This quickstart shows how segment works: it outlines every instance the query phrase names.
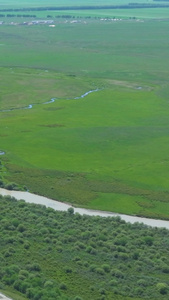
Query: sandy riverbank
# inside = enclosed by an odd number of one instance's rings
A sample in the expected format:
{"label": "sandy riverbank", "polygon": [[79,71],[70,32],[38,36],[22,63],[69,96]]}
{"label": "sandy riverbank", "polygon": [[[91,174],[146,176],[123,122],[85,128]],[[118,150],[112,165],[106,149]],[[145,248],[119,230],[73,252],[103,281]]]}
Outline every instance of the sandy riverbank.
{"label": "sandy riverbank", "polygon": [[0,294],[0,300],[12,300],[12,299],[7,297],[1,293]]}
{"label": "sandy riverbank", "polygon": [[[121,218],[127,222],[134,223],[136,222],[143,223],[146,225],[153,227],[163,227],[169,229],[169,221],[153,219],[145,218],[134,216],[127,215],[110,212],[94,210],[92,210],[81,208],[77,208],[73,207],[75,213],[77,212],[81,214],[82,215],[86,214],[91,216],[112,217],[120,216]],[[67,211],[68,208],[72,207],[71,205],[57,201],[50,199],[49,198],[37,195],[27,192],[15,191],[11,191],[4,189],[0,188],[0,194],[4,196],[7,195],[14,197],[18,200],[22,199],[29,203],[34,203],[44,205],[47,207],[51,207],[55,210],[62,211]]]}

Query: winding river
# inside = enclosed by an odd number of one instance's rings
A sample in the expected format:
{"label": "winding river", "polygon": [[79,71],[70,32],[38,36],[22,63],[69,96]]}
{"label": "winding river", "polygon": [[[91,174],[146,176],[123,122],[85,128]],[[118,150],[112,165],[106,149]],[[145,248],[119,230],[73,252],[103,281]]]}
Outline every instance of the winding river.
{"label": "winding river", "polygon": [[[76,212],[82,215],[96,216],[107,217],[113,217],[120,216],[122,220],[125,220],[126,222],[135,223],[135,222],[144,223],[144,224],[152,227],[156,227],[169,229],[169,221],[145,218],[133,216],[122,214],[114,213],[103,211],[86,209],[82,208],[73,207],[74,209],[75,214]],[[25,200],[25,202],[39,204],[44,205],[47,207],[53,208],[54,210],[63,211],[67,211],[68,208],[72,207],[71,205],[50,199],[49,198],[37,195],[28,192],[16,191],[11,191],[1,188],[0,189],[0,194],[4,196],[9,196],[14,197],[18,200]]]}
{"label": "winding river", "polygon": [[[35,103],[24,107],[13,108],[9,109],[0,110],[0,112],[9,112],[15,110],[30,109],[34,107],[32,106],[39,105],[42,103]],[[96,90],[91,90],[85,93],[78,97],[72,98],[68,98],[65,100],[74,100],[81,99],[87,96],[88,94],[99,91],[101,89],[94,89]],[[55,102],[55,100],[63,99],[61,98],[52,98],[48,101],[43,103],[42,104],[49,104]]]}

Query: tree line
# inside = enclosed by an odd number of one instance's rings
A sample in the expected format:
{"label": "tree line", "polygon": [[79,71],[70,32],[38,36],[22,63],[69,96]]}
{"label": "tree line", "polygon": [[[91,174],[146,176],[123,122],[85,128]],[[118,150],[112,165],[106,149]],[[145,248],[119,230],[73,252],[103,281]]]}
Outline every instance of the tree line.
{"label": "tree line", "polygon": [[[35,7],[26,8],[22,8],[0,9],[1,12],[10,12],[29,11],[44,11],[48,10],[50,11],[73,10],[85,10],[112,9],[122,9],[149,8],[158,8],[169,7],[169,4],[159,4],[147,3],[143,4],[139,3],[130,3],[126,5],[96,5],[90,6],[92,5],[86,6],[69,6],[51,7],[52,6],[46,7],[39,7],[33,8]],[[160,0],[153,0],[156,1],[162,1]],[[169,0],[165,0],[166,2]]]}

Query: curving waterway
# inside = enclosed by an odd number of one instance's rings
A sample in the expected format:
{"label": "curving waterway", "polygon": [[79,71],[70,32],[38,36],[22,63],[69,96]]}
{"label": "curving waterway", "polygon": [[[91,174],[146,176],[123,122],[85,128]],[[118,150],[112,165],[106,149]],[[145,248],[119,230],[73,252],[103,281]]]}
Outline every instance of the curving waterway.
{"label": "curving waterway", "polygon": [[[8,109],[0,110],[0,112],[9,112],[15,110],[30,109],[34,108],[33,107],[33,106],[38,105],[40,105],[40,103],[35,103],[24,107],[20,107]],[[91,90],[87,92],[86,93],[81,95],[81,96],[73,98],[68,98],[65,100],[74,100],[81,99],[87,96],[88,94],[99,91],[101,89],[94,89],[96,90]],[[55,100],[64,99],[62,98],[52,98],[48,101],[41,104],[49,104],[55,102]]]}
{"label": "curving waterway", "polygon": [[[82,215],[96,216],[107,217],[113,217],[120,216],[122,220],[124,220],[133,224],[133,223],[138,222],[152,227],[156,227],[169,229],[169,221],[160,220],[156,219],[152,219],[139,217],[122,214],[115,213],[103,211],[86,209],[82,208],[73,207],[74,209],[75,214],[76,212]],[[0,189],[0,194],[4,196],[9,196],[14,197],[18,200],[25,200],[25,202],[39,204],[44,205],[58,211],[66,211],[72,206],[69,204],[64,203],[50,199],[49,198],[33,194],[28,192],[16,191],[11,191],[1,188]]]}

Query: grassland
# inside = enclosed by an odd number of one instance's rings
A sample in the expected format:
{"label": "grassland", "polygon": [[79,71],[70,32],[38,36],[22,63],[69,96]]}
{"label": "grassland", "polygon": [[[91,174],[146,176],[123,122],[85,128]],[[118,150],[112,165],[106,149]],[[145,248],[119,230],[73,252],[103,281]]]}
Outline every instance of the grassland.
{"label": "grassland", "polygon": [[[169,8],[165,7],[166,8],[156,8],[130,9],[111,9],[87,10],[80,10],[82,11],[73,10],[65,11],[67,10],[58,11],[54,11],[50,12],[51,17],[55,17],[61,15],[66,15],[68,14],[72,16],[79,17],[79,16],[84,18],[89,16],[93,17],[102,18],[125,18],[123,19],[133,18],[148,19],[146,18],[153,19],[165,18],[167,19],[169,15]],[[47,15],[46,12],[37,12],[35,13],[39,16],[43,16],[43,17]]]}
{"label": "grassland", "polygon": [[[6,10],[5,14],[12,14],[16,13],[18,15],[22,15],[22,8],[25,12],[25,17],[27,13],[31,14],[30,8],[34,9],[33,10],[33,15],[36,15],[37,18],[46,18],[50,15],[53,19],[54,18],[59,16],[68,15],[75,17],[84,17],[92,18],[90,17],[101,18],[149,18],[168,18],[168,14],[169,8],[165,7],[168,3],[165,1],[156,1],[150,0],[147,2],[143,0],[138,0],[133,3],[128,0],[119,0],[121,1],[113,0],[108,0],[104,1],[98,0],[90,0],[86,1],[82,0],[76,0],[72,1],[68,0],[61,1],[51,0],[47,2],[47,4],[45,0],[37,0],[35,1],[25,0],[21,2],[19,1],[9,0],[7,1],[1,1],[1,5],[0,10]],[[130,5],[127,9],[122,8],[120,9],[102,9],[103,5],[106,6],[112,6],[119,5],[119,6]],[[153,8],[149,7],[149,8],[144,7],[144,5],[160,5],[163,7]],[[101,7],[98,9],[88,9],[93,6]],[[137,5],[143,5],[143,8],[138,8]],[[16,9],[21,9],[21,11],[11,11]],[[136,4],[136,7],[131,8],[129,7]],[[62,10],[54,9],[55,8],[59,8],[62,7]],[[81,10],[82,5],[85,9]],[[73,7],[76,7],[76,10],[73,10]],[[46,7],[53,10],[45,9]],[[4,17],[3,20],[7,20]],[[72,10],[70,9],[72,6]]]}
{"label": "grassland", "polygon": [[[168,33],[169,29],[168,16],[168,8],[155,9],[71,11],[49,11],[56,27],[50,28],[47,24],[24,26],[18,24],[34,19],[47,18],[48,11],[35,11],[36,18],[10,16],[1,17],[4,24],[0,26],[0,154],[3,150],[6,154],[0,156],[0,185],[9,188],[23,187],[32,192],[70,203],[78,206],[157,218],[169,219],[169,185],[168,181],[169,149],[169,104],[168,100],[169,88]],[[63,300],[109,300],[168,299],[169,288],[168,283],[168,231],[164,229],[150,228],[137,224],[127,224],[119,219],[81,216],[70,211],[62,213],[41,206],[31,205],[5,197],[0,197],[0,289],[13,299],[50,300],[54,299]],[[22,0],[22,7],[46,6],[46,0],[34,1]],[[20,8],[21,1],[7,0],[1,2],[1,8]],[[56,1],[49,0],[47,5],[69,5],[70,0]],[[122,17],[121,21],[101,21],[100,18]],[[101,0],[85,1],[85,5],[102,4]],[[80,96],[93,89],[93,92],[81,99]],[[128,0],[119,0],[118,4],[127,4]],[[55,98],[55,102],[47,103],[51,98]],[[72,2],[83,5],[84,1]],[[32,104],[31,110],[24,108]],[[104,4],[113,4],[108,0]],[[72,17],[60,17],[66,14]]]}
{"label": "grassland", "polygon": [[[73,0],[73,4],[71,0],[61,0],[63,1],[55,0],[48,0],[48,2],[47,2],[44,0],[35,0],[37,1],[29,0],[22,0],[22,3],[18,0],[17,1],[11,0],[4,1],[2,0],[1,7],[2,8],[29,7],[37,7],[56,6],[73,6],[78,5],[76,6],[85,5],[103,5],[103,1],[101,0],[86,0],[88,1],[80,0]],[[106,0],[105,2],[104,0],[104,5],[114,5],[118,4],[122,5],[127,4],[131,1],[127,0]],[[141,0],[137,0],[137,3],[143,3],[146,1]],[[149,0],[150,4],[154,2],[151,0]]]}
{"label": "grassland", "polygon": [[[1,60],[0,78],[2,86],[0,97],[0,142],[1,148],[6,154],[2,157],[1,176],[4,182],[13,181],[21,185],[26,185],[30,191],[56,199],[87,207],[152,217],[169,218],[168,150],[168,89],[169,71],[167,40],[169,25],[165,19],[160,21],[148,20],[141,22],[137,20],[125,20],[117,22],[103,22],[91,18],[90,20],[80,19],[80,23],[65,23],[66,19],[56,22],[56,27],[51,29],[48,25],[28,26],[1,26],[0,48]],[[73,99],[88,91],[100,89],[81,99]],[[52,98],[56,98],[55,103],[43,104]],[[34,104],[32,109],[20,109],[30,104]],[[9,109],[13,111],[3,111]]]}

